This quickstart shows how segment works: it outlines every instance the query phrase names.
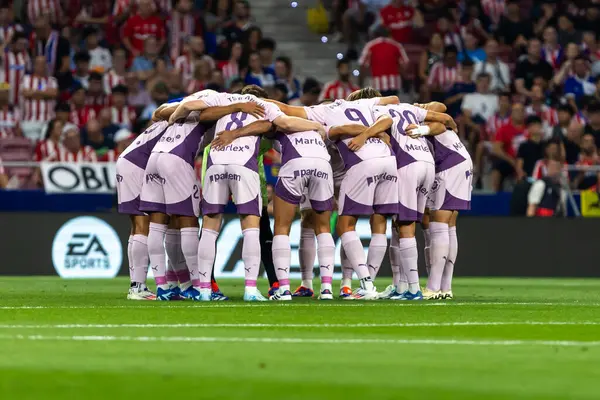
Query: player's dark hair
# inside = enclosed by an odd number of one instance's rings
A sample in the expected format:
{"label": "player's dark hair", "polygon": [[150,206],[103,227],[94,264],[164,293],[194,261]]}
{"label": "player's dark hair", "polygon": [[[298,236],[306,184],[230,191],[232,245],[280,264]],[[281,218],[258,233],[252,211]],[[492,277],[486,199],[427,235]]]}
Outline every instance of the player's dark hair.
{"label": "player's dark hair", "polygon": [[78,51],[74,56],[74,61],[76,64],[80,62],[85,62],[89,63],[91,59],[91,58],[90,54],[86,51]]}
{"label": "player's dark hair", "polygon": [[119,84],[112,88],[112,94],[121,94],[125,96],[129,95],[128,94],[128,88],[124,85]]}
{"label": "player's dark hair", "polygon": [[529,116],[526,120],[526,126],[528,126],[534,124],[542,124],[542,122],[541,118],[536,115],[531,115],[533,116]]}
{"label": "player's dark hair", "polygon": [[102,81],[103,77],[101,73],[97,72],[91,72],[89,76],[89,81],[93,81],[91,80],[98,81]]}
{"label": "player's dark hair", "polygon": [[242,94],[248,94],[253,95],[259,98],[268,98],[268,94],[265,89],[259,86],[255,85],[246,85],[242,90]]}
{"label": "player's dark hair", "polygon": [[375,89],[371,87],[367,87],[362,89],[361,89],[352,93],[348,96],[346,100],[349,101],[353,101],[363,99],[368,99],[382,96],[380,92]]}

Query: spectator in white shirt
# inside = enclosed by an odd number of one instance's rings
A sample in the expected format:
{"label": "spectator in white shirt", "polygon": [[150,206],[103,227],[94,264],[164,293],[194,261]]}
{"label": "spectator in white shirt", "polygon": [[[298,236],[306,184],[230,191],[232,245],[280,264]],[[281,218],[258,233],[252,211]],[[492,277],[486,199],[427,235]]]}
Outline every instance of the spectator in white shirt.
{"label": "spectator in white shirt", "polygon": [[89,65],[90,69],[102,73],[106,72],[112,68],[112,56],[109,50],[99,45],[98,30],[93,27],[89,27],[84,30],[83,35],[85,42],[86,48],[90,56],[90,61]]}
{"label": "spectator in white shirt", "polygon": [[491,78],[489,74],[485,73],[480,73],[476,79],[476,92],[467,94],[464,96],[461,108],[463,115],[465,124],[471,134],[468,136],[472,137],[479,136],[485,124],[499,109],[499,98],[497,94],[491,93],[489,89]]}
{"label": "spectator in white shirt", "polygon": [[475,65],[473,74],[475,79],[480,73],[486,73],[490,75],[491,79],[490,86],[490,90],[494,92],[499,92],[509,90],[511,81],[509,66],[504,62],[500,60],[498,56],[499,50],[499,45],[496,39],[491,38],[486,42],[485,49],[486,55],[487,57],[485,61],[477,62]]}

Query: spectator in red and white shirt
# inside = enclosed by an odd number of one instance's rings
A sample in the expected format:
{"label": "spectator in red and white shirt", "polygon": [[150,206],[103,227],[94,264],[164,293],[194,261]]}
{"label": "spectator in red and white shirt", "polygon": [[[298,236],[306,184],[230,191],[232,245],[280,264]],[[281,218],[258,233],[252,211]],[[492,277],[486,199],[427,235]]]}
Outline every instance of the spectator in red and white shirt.
{"label": "spectator in red and white shirt", "polygon": [[389,33],[385,27],[379,27],[377,30],[377,38],[367,43],[364,48],[359,61],[361,72],[359,78],[359,86],[363,86],[365,75],[370,71],[372,86],[384,96],[388,96],[397,94],[401,87],[401,82],[400,73],[403,65],[407,64],[409,61],[403,46],[388,37]]}
{"label": "spectator in red and white shirt", "polygon": [[32,70],[31,59],[27,51],[28,43],[26,36],[22,33],[19,32],[12,36],[12,42],[2,58],[3,66],[0,82],[5,82],[9,84],[10,88],[10,94],[9,99],[11,104],[17,106],[21,102],[20,93],[20,83],[26,72]]}
{"label": "spectator in red and white shirt", "polygon": [[2,83],[0,86],[0,139],[10,137],[21,136],[20,125],[20,114],[17,108],[13,106],[9,100],[10,92],[9,93],[10,88],[8,84]]}
{"label": "spectator in red and white shirt", "polygon": [[54,118],[54,111],[56,99],[59,93],[57,80],[53,77],[48,77],[47,70],[46,58],[42,56],[35,57],[33,74],[24,76],[21,82],[22,106],[22,126],[23,135],[33,141],[41,140],[42,130],[47,121]]}
{"label": "spectator in red and white shirt", "polygon": [[126,49],[130,52],[134,58],[142,54],[144,47],[144,41],[149,36],[155,36],[158,41],[158,46],[160,50],[164,47],[166,34],[164,22],[160,17],[156,15],[154,6],[152,0],[138,0],[138,13],[127,20],[123,28],[122,42]]}
{"label": "spectator in red and white shirt", "polygon": [[134,123],[136,118],[136,113],[133,107],[128,106],[127,103],[128,90],[126,86],[122,85],[119,85],[113,88],[111,100],[112,104],[110,108],[111,114],[111,119],[112,123],[117,125],[122,128],[132,129]]}
{"label": "spectator in red and white shirt", "polygon": [[64,162],[97,162],[97,155],[93,148],[89,146],[82,146],[81,134],[79,128],[72,124],[68,124],[63,127],[62,136],[62,146],[59,147],[57,152],[54,157],[50,157],[47,161]]}
{"label": "spectator in red and white shirt", "polygon": [[97,115],[96,110],[91,106],[86,104],[86,90],[81,86],[75,86],[72,90],[72,94],[69,103],[70,110],[69,117],[69,122],[76,125],[78,128],[82,129],[90,119],[96,119]]}
{"label": "spectator in red and white shirt", "polygon": [[456,47],[452,45],[445,47],[443,60],[433,65],[430,72],[427,84],[430,92],[437,92],[437,93],[445,91],[451,87],[455,83],[459,81],[461,75],[460,70],[460,66],[457,61],[457,57],[458,51]]}
{"label": "spectator in red and white shirt", "polygon": [[512,106],[510,122],[501,127],[498,131],[494,142],[493,153],[496,158],[492,172],[492,186],[495,191],[500,191],[505,178],[513,175],[515,171],[517,150],[526,139],[525,112],[523,104],[515,102]]}
{"label": "spectator in red and white shirt", "polygon": [[109,101],[108,97],[104,91],[103,82],[103,78],[101,74],[96,72],[92,72],[89,76],[88,82],[88,87],[86,93],[86,105],[92,107],[96,113],[99,113],[102,108],[108,106]]}
{"label": "spectator in red and white shirt", "polygon": [[408,43],[412,42],[413,28],[415,24],[421,25],[423,21],[419,11],[415,10],[413,6],[409,4],[405,4],[405,1],[401,0],[392,0],[390,4],[380,10],[380,17],[383,25],[390,30],[392,38],[399,43]]}
{"label": "spectator in red and white shirt", "polygon": [[125,77],[127,73],[127,56],[125,50],[121,49],[117,49],[113,51],[113,57],[112,61],[113,67],[107,72],[103,76],[103,82],[104,90],[106,94],[110,94],[114,86],[120,85],[125,83]]}
{"label": "spectator in red and white shirt", "polygon": [[324,86],[319,97],[319,101],[322,101],[326,99],[345,99],[353,92],[360,89],[360,87],[354,84],[351,79],[350,64],[348,59],[342,59],[337,62],[337,67],[338,79],[327,83]]}
{"label": "spectator in red and white shirt", "polygon": [[203,20],[193,13],[193,2],[190,0],[178,0],[175,9],[171,14],[168,21],[169,33],[169,53],[170,57],[173,62],[184,52],[184,45],[188,38],[195,36],[203,36]]}
{"label": "spectator in red and white shirt", "polygon": [[546,96],[541,86],[539,85],[534,85],[531,90],[532,95],[531,99],[532,103],[525,108],[526,116],[534,115],[539,117],[542,121],[544,132],[543,140],[549,139],[552,134],[553,127],[558,124],[558,115],[557,110],[545,104]]}
{"label": "spectator in red and white shirt", "polygon": [[42,16],[47,16],[52,24],[60,24],[62,21],[63,13],[60,0],[29,0],[26,2],[27,6],[27,16],[29,21],[32,22]]}
{"label": "spectator in red and white shirt", "polygon": [[39,162],[57,158],[59,151],[62,146],[62,132],[65,125],[61,120],[54,119],[49,122],[47,126],[44,140],[37,143],[34,153],[34,161]]}
{"label": "spectator in red and white shirt", "polygon": [[205,54],[205,44],[203,39],[198,36],[192,36],[188,42],[189,50],[187,54],[178,57],[175,62],[175,70],[180,72],[182,75],[186,86],[193,77],[197,62],[203,61],[208,62],[211,70],[215,68],[215,62],[211,57]]}
{"label": "spectator in red and white shirt", "polygon": [[494,141],[496,133],[501,127],[510,122],[511,102],[511,94],[508,92],[504,92],[499,94],[498,106],[498,110],[492,117],[487,120],[485,130],[485,139],[490,141]]}
{"label": "spectator in red and white shirt", "polygon": [[24,33],[23,26],[14,22],[15,20],[14,14],[12,8],[13,6],[11,1],[3,1],[0,5],[0,42],[6,44],[12,42],[14,34],[19,33]]}
{"label": "spectator in red and white shirt", "polygon": [[243,53],[243,46],[241,42],[234,42],[231,47],[230,52],[229,60],[221,65],[220,66],[223,73],[223,76],[226,82],[231,82],[232,80],[240,77],[240,61],[242,57]]}
{"label": "spectator in red and white shirt", "polygon": [[123,128],[116,132],[113,140],[115,144],[115,148],[108,151],[104,156],[100,157],[100,161],[105,162],[116,162],[119,156],[135,139],[135,135],[127,129]]}

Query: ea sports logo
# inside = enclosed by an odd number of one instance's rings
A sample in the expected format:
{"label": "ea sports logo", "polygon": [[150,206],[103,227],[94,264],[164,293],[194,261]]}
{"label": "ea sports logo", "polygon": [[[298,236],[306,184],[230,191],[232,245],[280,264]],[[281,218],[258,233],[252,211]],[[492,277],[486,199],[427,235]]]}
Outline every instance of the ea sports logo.
{"label": "ea sports logo", "polygon": [[52,258],[54,267],[61,278],[113,278],[118,274],[122,263],[122,245],[116,232],[109,224],[99,218],[87,216],[72,219],[65,223],[56,233],[52,246]]}

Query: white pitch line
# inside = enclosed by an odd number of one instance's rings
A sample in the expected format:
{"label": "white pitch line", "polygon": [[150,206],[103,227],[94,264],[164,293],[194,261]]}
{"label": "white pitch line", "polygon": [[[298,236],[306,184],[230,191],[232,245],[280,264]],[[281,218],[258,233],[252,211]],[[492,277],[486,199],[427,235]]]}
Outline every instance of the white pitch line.
{"label": "white pitch line", "polygon": [[350,301],[345,303],[324,304],[322,303],[289,303],[247,304],[228,304],[220,302],[216,302],[213,304],[202,304],[196,303],[184,305],[170,305],[166,304],[142,306],[133,304],[129,305],[65,306],[0,306],[0,310],[26,310],[49,309],[143,309],[154,310],[163,308],[174,309],[202,308],[207,309],[230,308],[260,308],[264,307],[283,308],[312,307],[361,307],[366,306],[389,307],[421,307],[440,306],[444,307],[461,306],[567,306],[590,307],[600,307],[600,303],[579,303],[557,302],[455,302],[451,301],[447,302],[407,302],[403,301],[393,302],[366,302]]}
{"label": "white pitch line", "polygon": [[0,339],[7,340],[50,341],[98,341],[115,342],[119,341],[134,342],[188,342],[211,343],[219,342],[234,343],[284,343],[307,344],[395,344],[400,345],[404,344],[421,345],[455,345],[478,346],[541,346],[564,347],[595,347],[600,346],[600,341],[553,341],[531,340],[487,340],[465,339],[347,339],[315,338],[296,338],[292,337],[270,338],[224,337],[194,337],[180,336],[172,337],[164,336],[160,337],[144,336],[55,336],[33,335],[0,335]]}
{"label": "white pitch line", "polygon": [[91,328],[102,329],[125,328],[389,328],[396,327],[401,328],[405,327],[409,328],[416,327],[450,327],[473,326],[514,326],[518,325],[535,326],[600,326],[600,321],[459,321],[455,322],[447,322],[399,323],[373,323],[321,324],[253,323],[191,323],[169,324],[58,324],[30,325],[24,324],[0,325],[0,329],[87,329]]}

